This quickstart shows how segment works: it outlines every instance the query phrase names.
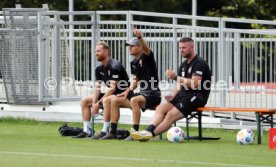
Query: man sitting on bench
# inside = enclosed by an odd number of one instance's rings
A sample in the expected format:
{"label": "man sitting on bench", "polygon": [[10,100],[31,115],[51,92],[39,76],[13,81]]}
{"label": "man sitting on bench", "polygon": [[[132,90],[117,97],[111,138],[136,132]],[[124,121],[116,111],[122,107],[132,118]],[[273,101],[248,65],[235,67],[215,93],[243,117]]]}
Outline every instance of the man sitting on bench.
{"label": "man sitting on bench", "polygon": [[[139,131],[139,126],[141,113],[140,109],[144,110],[153,108],[160,104],[161,100],[161,94],[160,90],[158,86],[159,81],[158,79],[157,68],[153,53],[146,43],[142,35],[141,31],[137,29],[133,29],[133,32],[136,37],[131,39],[126,45],[129,46],[130,54],[136,58],[131,62],[131,73],[133,77],[131,85],[127,90],[120,94],[116,96],[112,97],[111,101],[111,129],[110,133],[100,139],[112,139],[116,138],[117,125],[119,118],[120,114],[119,107],[127,107],[132,109],[133,121],[133,126],[132,131]],[[138,87],[136,86],[140,85],[140,93],[132,93]],[[126,140],[132,140],[129,136]]]}
{"label": "man sitting on bench", "polygon": [[[110,48],[108,44],[104,42],[98,42],[96,45],[95,53],[97,60],[102,63],[95,70],[96,81],[96,85],[93,94],[89,96],[84,97],[81,101],[81,106],[83,123],[84,129],[83,127],[83,132],[73,138],[80,138],[91,137],[93,132],[91,130],[90,125],[91,113],[94,115],[98,113],[100,108],[104,107],[104,123],[103,128],[101,133],[94,138],[99,139],[109,132],[109,128],[111,100],[112,95],[116,95],[121,93],[128,88],[129,82],[129,78],[125,69],[122,64],[118,61],[114,59],[110,58]],[[100,92],[101,88],[101,84],[102,80],[108,88],[105,94]]]}
{"label": "man sitting on bench", "polygon": [[194,47],[194,41],[190,38],[182,38],[179,42],[179,47],[181,55],[186,59],[180,66],[178,70],[178,75],[170,69],[166,71],[166,76],[170,79],[176,80],[176,87],[170,97],[166,97],[167,102],[164,103],[158,106],[150,124],[145,130],[137,132],[132,132],[131,136],[134,140],[138,140],[143,141],[149,140],[156,135],[161,134],[169,129],[172,125],[176,121],[188,116],[191,112],[196,110],[199,107],[203,107],[207,102],[209,96],[211,84],[211,72],[209,67],[207,63],[201,58],[195,54]]}

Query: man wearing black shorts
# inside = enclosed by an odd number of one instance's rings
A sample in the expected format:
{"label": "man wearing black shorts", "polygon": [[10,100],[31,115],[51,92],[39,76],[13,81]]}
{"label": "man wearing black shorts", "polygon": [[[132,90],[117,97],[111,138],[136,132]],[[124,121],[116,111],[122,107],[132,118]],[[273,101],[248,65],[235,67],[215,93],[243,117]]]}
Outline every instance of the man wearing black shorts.
{"label": "man wearing black shorts", "polygon": [[[157,68],[153,53],[146,43],[142,35],[141,31],[137,29],[133,29],[133,32],[136,37],[131,39],[126,45],[129,46],[130,54],[134,56],[135,60],[131,61],[131,67],[132,81],[130,86],[127,90],[120,94],[112,97],[111,108],[112,111],[111,116],[111,132],[101,139],[112,139],[116,138],[117,124],[119,120],[120,113],[119,108],[122,107],[127,107],[132,109],[132,113],[133,125],[132,131],[139,131],[139,126],[141,114],[141,108],[144,112],[147,109],[152,109],[159,105],[161,101],[161,94],[160,90],[158,86],[159,81],[157,72]],[[132,92],[137,88],[138,84],[140,87],[140,92],[136,93]],[[128,140],[132,140],[129,136]]]}
{"label": "man wearing black shorts", "polygon": [[170,70],[166,70],[166,75],[169,79],[173,79],[177,81],[176,87],[170,97],[166,97],[167,102],[164,103],[158,106],[152,120],[150,125],[145,130],[138,132],[132,132],[131,137],[135,140],[148,140],[156,135],[161,134],[166,131],[171,127],[174,122],[178,120],[188,116],[191,112],[196,110],[199,107],[203,107],[207,102],[209,96],[211,84],[211,72],[209,67],[207,63],[201,58],[195,54],[194,47],[194,41],[190,38],[182,38],[179,42],[179,47],[181,55],[187,60],[180,65],[177,76],[174,71]]}
{"label": "man wearing black shorts", "polygon": [[[92,95],[82,98],[81,103],[82,116],[84,128],[83,127],[83,132],[73,138],[83,138],[92,136],[90,125],[91,114],[97,114],[100,108],[104,108],[104,120],[102,132],[98,136],[94,137],[97,139],[103,136],[109,132],[109,128],[111,103],[111,99],[112,95],[116,95],[121,93],[127,89],[129,85],[129,78],[125,69],[119,61],[110,58],[110,49],[107,43],[103,42],[99,42],[96,46],[95,53],[97,60],[102,63],[95,70],[96,82],[94,91]],[[100,92],[101,88],[101,81],[107,86],[107,90],[105,94]]]}

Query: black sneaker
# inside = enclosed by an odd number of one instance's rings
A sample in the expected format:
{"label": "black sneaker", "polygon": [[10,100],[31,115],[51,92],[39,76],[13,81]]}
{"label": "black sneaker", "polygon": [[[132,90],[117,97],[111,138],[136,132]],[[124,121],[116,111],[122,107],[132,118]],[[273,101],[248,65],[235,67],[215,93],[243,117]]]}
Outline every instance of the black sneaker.
{"label": "black sneaker", "polygon": [[73,138],[81,138],[92,137],[92,133],[88,134],[85,132],[83,132],[77,135],[78,136],[73,136]]}
{"label": "black sneaker", "polygon": [[117,139],[117,135],[115,135],[111,133],[107,133],[106,135],[99,139],[102,140],[113,139]]}
{"label": "black sneaker", "polygon": [[97,140],[105,136],[106,134],[106,132],[100,132],[100,134],[99,134],[92,139],[95,139]]}

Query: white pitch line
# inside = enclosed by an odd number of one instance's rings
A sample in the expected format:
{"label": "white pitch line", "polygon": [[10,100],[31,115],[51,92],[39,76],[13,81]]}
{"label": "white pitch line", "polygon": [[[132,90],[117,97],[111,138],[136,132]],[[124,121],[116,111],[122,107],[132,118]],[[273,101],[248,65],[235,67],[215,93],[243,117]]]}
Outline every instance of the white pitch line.
{"label": "white pitch line", "polygon": [[53,154],[41,153],[23,152],[16,152],[4,151],[0,151],[0,154],[4,154],[23,155],[37,156],[54,157],[62,157],[79,158],[83,158],[102,159],[117,160],[142,161],[154,162],[161,163],[174,163],[187,164],[202,165],[206,165],[211,166],[209,165],[216,166],[221,166],[240,167],[273,167],[271,166],[265,166],[249,165],[235,164],[219,163],[201,162],[186,161],[176,160],[161,160],[155,159],[139,158],[135,158],[117,157],[99,156],[91,156],[79,155],[61,154]]}

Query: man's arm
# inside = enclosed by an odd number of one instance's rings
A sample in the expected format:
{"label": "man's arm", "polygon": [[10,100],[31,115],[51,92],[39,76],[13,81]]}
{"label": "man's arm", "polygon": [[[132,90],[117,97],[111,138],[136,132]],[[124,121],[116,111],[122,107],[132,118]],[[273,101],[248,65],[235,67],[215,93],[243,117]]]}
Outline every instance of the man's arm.
{"label": "man's arm", "polygon": [[186,87],[188,88],[195,89],[193,90],[197,89],[198,85],[201,83],[202,77],[200,76],[192,76],[191,80],[190,78],[186,78],[177,76],[175,79],[177,82],[178,83],[186,88]]}
{"label": "man's arm", "polygon": [[186,88],[197,89],[197,88],[200,83],[202,79],[202,77],[200,76],[192,76],[192,78],[186,78],[178,76],[177,76],[175,72],[171,70],[167,70],[166,73],[166,74],[169,79],[173,79],[177,81],[177,83],[180,83],[178,84],[185,87],[183,88]]}
{"label": "man's arm", "polygon": [[113,94],[116,90],[117,81],[111,80],[110,83],[110,87],[108,87],[106,93],[104,95],[97,103],[101,105],[99,106],[103,106],[100,104],[102,104],[102,100],[106,97],[107,97]]}
{"label": "man's arm", "polygon": [[133,74],[132,79],[130,86],[122,93],[116,96],[120,97],[123,96],[126,98],[130,92],[136,89],[138,85],[138,81],[139,81],[136,76],[137,75],[134,75]]}
{"label": "man's arm", "polygon": [[148,46],[142,35],[142,32],[141,31],[137,29],[133,29],[133,32],[134,34],[138,39],[142,48],[144,54],[146,55],[150,55],[151,50]]}
{"label": "man's arm", "polygon": [[92,106],[93,105],[97,103],[97,99],[98,99],[100,95],[101,83],[102,82],[96,82],[93,93],[93,100],[94,98]]}

